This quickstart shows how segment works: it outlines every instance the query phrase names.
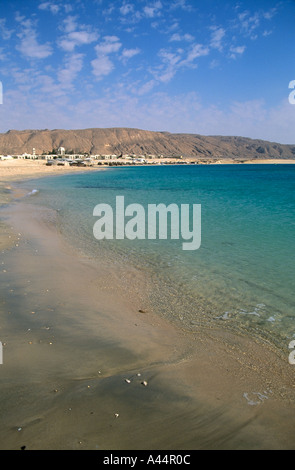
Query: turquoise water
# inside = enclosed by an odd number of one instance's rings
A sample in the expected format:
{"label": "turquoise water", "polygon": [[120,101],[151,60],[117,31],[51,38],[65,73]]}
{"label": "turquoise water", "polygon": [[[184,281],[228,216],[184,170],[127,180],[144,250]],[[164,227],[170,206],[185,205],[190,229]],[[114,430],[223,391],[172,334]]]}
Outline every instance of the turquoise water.
{"label": "turquoise water", "polygon": [[[90,256],[104,259],[122,266],[128,262],[145,271],[152,287],[150,299],[156,311],[189,329],[197,328],[201,325],[220,326],[241,330],[252,334],[269,338],[278,345],[286,346],[286,340],[295,336],[295,298],[294,293],[295,265],[294,261],[295,223],[295,165],[192,165],[164,166],[112,168],[108,170],[40,179],[26,183],[27,190],[38,189],[37,193],[26,199],[31,203],[42,204],[58,210],[60,227],[65,237],[81,251]],[[182,240],[106,240],[97,241],[93,235],[93,226],[97,218],[93,217],[93,208],[100,203],[108,203],[115,209],[115,198],[120,195],[125,197],[125,206],[134,202],[146,208],[148,204],[202,204],[201,248],[194,251],[182,251]]]}

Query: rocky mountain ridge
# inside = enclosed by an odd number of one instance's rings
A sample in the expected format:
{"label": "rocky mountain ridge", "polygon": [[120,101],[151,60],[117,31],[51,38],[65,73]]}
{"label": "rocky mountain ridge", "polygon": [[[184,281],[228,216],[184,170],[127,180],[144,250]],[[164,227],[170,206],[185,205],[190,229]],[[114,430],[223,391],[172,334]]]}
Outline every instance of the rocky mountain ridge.
{"label": "rocky mountain ridge", "polygon": [[123,154],[148,155],[170,157],[177,157],[181,156],[198,159],[221,159],[225,158],[238,159],[295,159],[295,145],[290,145],[236,136],[207,136],[196,134],[157,132],[131,128],[92,128],[88,129],[68,130],[55,129],[51,130],[13,130],[0,134],[0,155],[21,155],[25,153],[31,154],[35,148],[36,155],[50,152],[63,146],[67,152],[78,153],[86,153],[94,155],[118,155]]}

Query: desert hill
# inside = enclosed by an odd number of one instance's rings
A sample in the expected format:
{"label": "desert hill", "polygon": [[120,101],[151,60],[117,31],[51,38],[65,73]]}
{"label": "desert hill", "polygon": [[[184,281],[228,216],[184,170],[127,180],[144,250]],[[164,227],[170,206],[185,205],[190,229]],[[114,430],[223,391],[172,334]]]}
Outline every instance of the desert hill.
{"label": "desert hill", "polygon": [[34,147],[37,154],[47,153],[62,146],[67,152],[71,151],[75,153],[87,153],[95,155],[115,154],[160,155],[167,157],[180,156],[205,159],[240,158],[251,159],[255,158],[262,159],[295,159],[295,145],[288,145],[243,137],[227,136],[206,136],[195,134],[156,132],[127,128],[92,128],[76,130],[25,130],[19,131],[13,130],[0,134],[0,154],[7,155],[20,155],[24,153],[31,154]]}

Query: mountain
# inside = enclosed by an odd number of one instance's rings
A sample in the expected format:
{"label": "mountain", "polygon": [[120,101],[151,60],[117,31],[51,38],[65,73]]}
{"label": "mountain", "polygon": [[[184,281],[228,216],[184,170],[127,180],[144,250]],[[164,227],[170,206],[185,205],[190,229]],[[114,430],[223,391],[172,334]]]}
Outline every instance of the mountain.
{"label": "mountain", "polygon": [[0,134],[0,154],[7,155],[14,155],[26,153],[32,154],[34,147],[37,154],[47,153],[62,146],[67,150],[76,153],[103,154],[131,154],[142,155],[149,154],[157,156],[162,155],[166,157],[180,156],[207,160],[228,158],[245,159],[295,159],[295,145],[289,145],[235,136],[206,136],[195,134],[157,132],[128,128],[92,128],[76,130],[25,130],[19,131],[13,130]]}

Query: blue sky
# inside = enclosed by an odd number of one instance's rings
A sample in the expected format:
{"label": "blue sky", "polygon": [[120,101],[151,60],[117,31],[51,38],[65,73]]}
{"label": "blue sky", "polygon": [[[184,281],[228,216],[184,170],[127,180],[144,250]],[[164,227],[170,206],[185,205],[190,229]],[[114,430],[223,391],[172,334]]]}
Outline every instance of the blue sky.
{"label": "blue sky", "polygon": [[12,129],[73,129],[93,127],[133,127],[157,131],[198,133],[208,135],[238,135],[286,143],[295,143],[295,106],[288,101],[290,80],[295,80],[295,1],[252,0],[248,1],[196,0],[73,0],[64,2],[57,0],[0,0],[0,80],[3,86],[3,102],[0,106],[0,133]]}

